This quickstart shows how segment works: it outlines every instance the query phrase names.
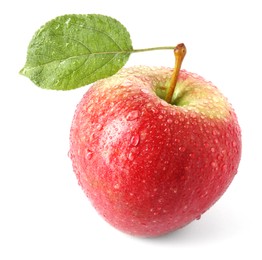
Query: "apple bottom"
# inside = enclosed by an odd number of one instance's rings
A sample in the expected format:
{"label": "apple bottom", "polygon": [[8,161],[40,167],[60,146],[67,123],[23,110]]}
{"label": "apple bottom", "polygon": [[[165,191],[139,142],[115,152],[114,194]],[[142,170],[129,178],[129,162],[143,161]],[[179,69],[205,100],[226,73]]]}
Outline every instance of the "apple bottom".
{"label": "apple bottom", "polygon": [[[121,137],[111,142],[103,142],[105,137],[112,136],[108,132],[114,124],[113,120],[109,123],[100,137],[93,154],[86,154],[86,145],[79,149],[80,156],[73,159],[75,163],[75,170],[80,184],[98,212],[113,226],[129,234],[145,237],[158,236],[180,228],[197,219],[220,198],[231,182],[237,171],[237,167],[240,156],[240,143],[224,141],[228,138],[232,140],[238,140],[238,131],[234,128],[228,131],[229,127],[225,127],[224,123],[216,123],[216,128],[206,119],[201,126],[197,126],[197,119],[191,118],[189,125],[177,115],[176,117],[180,123],[169,128],[172,134],[167,134],[162,123],[151,121],[151,128],[156,129],[157,142],[155,136],[143,131],[144,124],[134,127],[131,132],[129,127],[120,129]],[[139,150],[130,148],[130,144],[138,132],[140,133]],[[214,133],[198,138],[200,133],[204,125],[204,132]],[[220,142],[212,135],[216,133],[221,138]],[[181,144],[183,137],[186,141]],[[131,149],[134,154],[129,154]],[[185,130],[180,132],[181,127]],[[116,130],[115,135],[119,134]]]}
{"label": "apple bottom", "polygon": [[[105,220],[118,229],[133,235],[147,237],[151,237],[161,235],[180,228],[197,219],[220,198],[232,180],[233,176],[222,177],[223,173],[219,176],[217,176],[217,180],[213,180],[214,176],[210,177],[210,182],[214,182],[213,186],[202,181],[197,182],[193,179],[197,176],[183,171],[172,174],[177,175],[177,180],[171,180],[172,173],[164,177],[144,176],[143,180],[138,176],[129,180],[128,184],[129,188],[121,188],[124,184],[115,184],[109,185],[100,180],[96,180],[87,176],[79,177],[81,186],[84,187],[85,192],[98,212],[105,218]],[[97,167],[97,172],[104,172],[104,180],[106,183],[107,175],[112,176],[112,172],[104,170],[103,167]],[[165,171],[160,174],[165,174]]]}

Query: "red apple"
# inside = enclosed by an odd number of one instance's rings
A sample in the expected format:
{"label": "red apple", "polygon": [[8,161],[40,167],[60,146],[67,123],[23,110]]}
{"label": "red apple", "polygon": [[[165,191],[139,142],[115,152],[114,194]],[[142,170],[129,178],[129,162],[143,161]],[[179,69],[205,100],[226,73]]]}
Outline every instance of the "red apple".
{"label": "red apple", "polygon": [[[112,77],[98,81],[87,91],[76,110],[72,125],[70,137],[70,156],[72,160],[74,169],[80,184],[96,209],[107,221],[120,230],[133,235],[148,237],[161,235],[182,227],[196,219],[214,204],[226,190],[237,172],[241,154],[241,131],[235,113],[227,100],[212,83],[195,74],[183,70],[179,72],[178,78],[174,79],[174,74],[170,68],[156,68],[140,66],[124,69]],[[168,99],[167,95],[170,82],[176,86]]]}

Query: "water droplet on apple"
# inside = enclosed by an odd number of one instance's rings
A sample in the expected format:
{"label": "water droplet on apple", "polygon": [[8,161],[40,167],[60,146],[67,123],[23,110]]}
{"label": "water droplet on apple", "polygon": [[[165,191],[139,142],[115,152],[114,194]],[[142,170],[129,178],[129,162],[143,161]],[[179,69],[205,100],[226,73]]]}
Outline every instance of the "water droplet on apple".
{"label": "water droplet on apple", "polygon": [[191,73],[191,77],[193,77],[195,79],[201,79],[201,77],[197,74],[195,73]]}
{"label": "water droplet on apple", "polygon": [[227,170],[227,165],[224,164],[222,167],[222,170],[225,171]]}
{"label": "water droplet on apple", "polygon": [[150,93],[150,90],[146,88],[142,88],[141,91],[142,92],[146,94]]}
{"label": "water droplet on apple", "polygon": [[160,104],[165,107],[169,105],[166,101],[161,99]]}
{"label": "water droplet on apple", "polygon": [[167,123],[171,124],[173,121],[173,120],[169,118],[168,120],[167,118]]}
{"label": "water droplet on apple", "polygon": [[182,210],[184,213],[188,210],[188,206],[186,205],[185,205]]}
{"label": "water droplet on apple", "polygon": [[216,163],[215,161],[211,163],[211,166],[214,168],[218,167],[217,166],[217,161]]}
{"label": "water droplet on apple", "polygon": [[102,128],[102,125],[101,124],[97,124],[96,128],[99,132]]}
{"label": "water droplet on apple", "polygon": [[178,190],[176,189],[178,188],[174,188],[173,190],[173,194],[174,192],[176,194]]}
{"label": "water droplet on apple", "polygon": [[154,107],[152,107],[151,110],[154,114],[158,113],[158,110]]}
{"label": "water droplet on apple", "polygon": [[210,151],[214,153],[215,152],[215,148],[213,146],[210,150],[212,150]]}
{"label": "water droplet on apple", "polygon": [[128,155],[128,160],[133,161],[134,159],[134,153],[130,152]]}
{"label": "water droplet on apple", "polygon": [[87,150],[85,157],[87,160],[90,160],[92,157],[93,156],[93,152],[89,150]]}
{"label": "water droplet on apple", "polygon": [[178,148],[179,150],[179,151],[183,152],[187,149],[186,148],[182,146]]}
{"label": "water droplet on apple", "polygon": [[180,139],[175,138],[174,140],[176,143],[180,143]]}
{"label": "water droplet on apple", "polygon": [[119,189],[119,187],[120,187],[118,183],[117,182],[114,186],[115,189]]}
{"label": "water droplet on apple", "polygon": [[209,129],[207,129],[205,130],[206,134],[209,134],[210,133]]}
{"label": "water droplet on apple", "polygon": [[193,153],[189,153],[189,157],[193,159],[194,157],[195,159],[195,154]]}
{"label": "water droplet on apple", "polygon": [[198,215],[196,218],[196,220],[200,220],[201,219],[201,215]]}
{"label": "water droplet on apple", "polygon": [[133,83],[129,80],[125,80],[122,84],[123,87],[129,87],[133,85]]}
{"label": "water droplet on apple", "polygon": [[137,134],[136,134],[132,136],[130,141],[131,145],[136,146],[139,144],[140,140],[140,136]]}
{"label": "water droplet on apple", "polygon": [[138,118],[139,116],[139,112],[136,110],[131,111],[127,116],[127,120],[129,121],[132,121]]}
{"label": "water droplet on apple", "polygon": [[222,159],[222,155],[218,154],[217,157],[218,160]]}
{"label": "water droplet on apple", "polygon": [[219,142],[218,139],[214,139],[214,143],[218,144],[217,143]]}
{"label": "water droplet on apple", "polygon": [[192,118],[196,118],[196,114],[194,113],[192,113],[191,116]]}

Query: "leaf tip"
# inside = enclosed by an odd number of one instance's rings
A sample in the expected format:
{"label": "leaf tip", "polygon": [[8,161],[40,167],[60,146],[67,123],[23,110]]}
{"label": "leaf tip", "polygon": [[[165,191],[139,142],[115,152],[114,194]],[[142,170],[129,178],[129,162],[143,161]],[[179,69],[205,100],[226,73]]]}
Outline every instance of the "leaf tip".
{"label": "leaf tip", "polygon": [[19,72],[19,74],[25,76],[25,67],[23,67]]}

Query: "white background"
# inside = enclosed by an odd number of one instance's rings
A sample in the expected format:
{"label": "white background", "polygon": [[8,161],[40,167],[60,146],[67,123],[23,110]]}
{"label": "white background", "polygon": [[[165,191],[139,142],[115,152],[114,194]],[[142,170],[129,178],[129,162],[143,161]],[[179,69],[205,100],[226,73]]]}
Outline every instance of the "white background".
{"label": "white background", "polygon": [[[75,259],[218,259],[262,259],[261,239],[262,227],[261,200],[262,196],[261,137],[262,132],[261,123],[262,28],[261,1],[250,0],[246,1],[188,1],[165,0],[157,1],[102,1],[76,0],[14,1],[10,0],[0,2],[0,81],[0,249],[0,259]],[[151,239],[142,239],[126,235],[113,228],[102,219],[93,208],[77,183],[67,154],[69,145],[69,131],[75,107],[89,87],[67,92],[47,91],[34,86],[30,80],[17,74],[25,62],[27,46],[34,32],[47,21],[57,16],[70,13],[99,13],[114,17],[126,26],[131,35],[134,48],[174,45],[183,41],[187,46],[188,52],[183,64],[183,68],[201,75],[215,84],[227,96],[237,112],[243,135],[243,149],[242,158],[238,173],[229,189],[217,203],[197,221],[178,231],[163,237]],[[174,60],[172,51],[158,51],[149,53],[133,54],[126,66],[137,64],[173,66]]]}

